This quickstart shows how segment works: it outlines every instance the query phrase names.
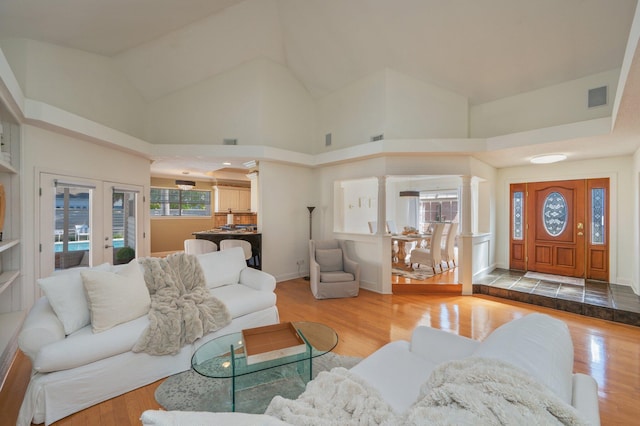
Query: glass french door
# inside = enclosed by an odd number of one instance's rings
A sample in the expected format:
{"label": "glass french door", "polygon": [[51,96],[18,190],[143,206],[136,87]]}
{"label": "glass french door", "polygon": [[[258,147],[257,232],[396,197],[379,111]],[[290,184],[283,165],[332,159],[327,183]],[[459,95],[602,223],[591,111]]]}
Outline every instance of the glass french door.
{"label": "glass french door", "polygon": [[38,235],[40,236],[40,269],[39,276],[47,276],[57,270],[96,265],[106,262],[113,264],[126,263],[139,253],[143,236],[139,220],[142,216],[142,187],[89,179],[73,176],[58,175],[42,172],[40,176],[40,218]]}
{"label": "glass french door", "polygon": [[139,197],[141,192],[141,188],[130,186],[125,186],[107,182],[105,185],[105,217],[110,219],[105,222],[105,241],[104,248],[106,256],[113,265],[127,263],[137,256],[138,250],[139,216],[140,218]]}

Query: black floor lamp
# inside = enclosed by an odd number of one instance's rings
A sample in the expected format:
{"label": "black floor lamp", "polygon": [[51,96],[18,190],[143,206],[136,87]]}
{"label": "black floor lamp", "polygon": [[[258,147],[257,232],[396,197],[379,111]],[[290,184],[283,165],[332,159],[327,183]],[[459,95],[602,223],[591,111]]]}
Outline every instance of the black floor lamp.
{"label": "black floor lamp", "polygon": [[[315,206],[307,206],[307,208],[309,212],[309,240],[313,239],[312,238],[312,213],[315,208]],[[305,276],[304,279],[306,280],[310,280],[310,276]],[[308,266],[311,267],[311,265]]]}
{"label": "black floor lamp", "polygon": [[311,241],[312,237],[312,213],[315,208],[315,206],[308,206],[307,208],[309,211],[309,238]]}

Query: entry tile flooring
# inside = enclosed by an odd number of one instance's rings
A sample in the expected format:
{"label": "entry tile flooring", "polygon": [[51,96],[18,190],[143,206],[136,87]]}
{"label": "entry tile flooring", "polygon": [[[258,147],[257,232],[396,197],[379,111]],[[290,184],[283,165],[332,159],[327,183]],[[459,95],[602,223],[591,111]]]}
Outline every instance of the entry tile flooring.
{"label": "entry tile flooring", "polygon": [[529,278],[525,278],[523,272],[500,269],[495,270],[481,278],[476,279],[473,285],[473,293],[487,295],[556,309],[636,326],[640,326],[640,296],[634,294],[630,287],[611,283],[587,280],[584,286],[579,286]]}

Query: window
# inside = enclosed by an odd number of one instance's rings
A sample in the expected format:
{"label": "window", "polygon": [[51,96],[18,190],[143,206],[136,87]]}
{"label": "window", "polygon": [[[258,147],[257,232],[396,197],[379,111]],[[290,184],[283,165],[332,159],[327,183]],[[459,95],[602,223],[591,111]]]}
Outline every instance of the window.
{"label": "window", "polygon": [[196,216],[200,217],[205,216],[211,216],[211,191],[170,189],[162,188],[151,188],[150,195],[150,210],[151,216]]}
{"label": "window", "polygon": [[458,194],[457,190],[442,190],[440,191],[421,191],[420,194],[419,228],[421,232],[426,232],[430,224],[434,222],[445,222],[456,221],[458,214]]}

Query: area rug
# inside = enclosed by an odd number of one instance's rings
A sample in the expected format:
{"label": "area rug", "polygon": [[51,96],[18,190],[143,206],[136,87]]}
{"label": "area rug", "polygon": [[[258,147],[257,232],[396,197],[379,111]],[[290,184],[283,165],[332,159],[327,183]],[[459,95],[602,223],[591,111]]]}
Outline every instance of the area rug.
{"label": "area rug", "polygon": [[524,277],[526,278],[535,279],[554,282],[579,286],[585,286],[585,281],[583,278],[569,277],[557,275],[534,272],[529,271],[525,273]]}
{"label": "area rug", "polygon": [[411,279],[418,280],[424,280],[433,276],[433,269],[424,267],[418,267],[417,269],[413,270],[397,268],[393,267],[392,270],[392,275],[399,276]]}
{"label": "area rug", "polygon": [[[231,386],[231,379],[214,379],[205,377],[191,370],[168,377],[156,390],[155,395],[156,400],[165,410],[227,412],[232,411],[230,398]],[[250,378],[255,382],[264,384],[243,389],[236,392],[236,411],[257,414],[263,414],[274,395],[280,395],[286,398],[295,399],[305,390],[305,382],[298,376],[294,365],[286,366],[244,376],[245,379]],[[313,359],[313,378],[321,371],[327,371],[335,367],[351,368],[359,362],[362,358],[342,356],[330,352],[322,356]]]}

